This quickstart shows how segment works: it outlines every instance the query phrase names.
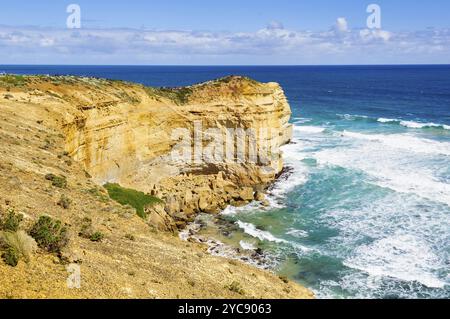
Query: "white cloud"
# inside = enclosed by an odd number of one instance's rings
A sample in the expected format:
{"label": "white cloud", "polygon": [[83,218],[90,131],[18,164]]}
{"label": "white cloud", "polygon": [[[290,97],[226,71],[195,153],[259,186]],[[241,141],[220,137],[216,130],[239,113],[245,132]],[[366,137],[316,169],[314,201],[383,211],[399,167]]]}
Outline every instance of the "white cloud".
{"label": "white cloud", "polygon": [[130,64],[149,63],[190,63],[207,64],[211,63],[226,64],[241,63],[286,64],[387,63],[450,63],[450,29],[428,29],[423,31],[405,32],[391,32],[384,30],[350,29],[345,18],[339,18],[334,28],[320,32],[291,30],[284,28],[281,23],[273,22],[266,28],[253,32],[211,32],[128,29],[83,29],[75,30],[29,27],[0,27],[0,62],[5,63],[114,63]]}
{"label": "white cloud", "polygon": [[336,23],[336,27],[339,32],[347,32],[348,30],[348,23],[346,19],[347,18],[341,17],[339,18],[338,18]]}
{"label": "white cloud", "polygon": [[392,36],[392,33],[384,30],[378,29],[370,29],[372,30],[366,29],[364,29],[359,32],[361,39],[365,42],[376,40],[380,39],[386,42],[390,40]]}

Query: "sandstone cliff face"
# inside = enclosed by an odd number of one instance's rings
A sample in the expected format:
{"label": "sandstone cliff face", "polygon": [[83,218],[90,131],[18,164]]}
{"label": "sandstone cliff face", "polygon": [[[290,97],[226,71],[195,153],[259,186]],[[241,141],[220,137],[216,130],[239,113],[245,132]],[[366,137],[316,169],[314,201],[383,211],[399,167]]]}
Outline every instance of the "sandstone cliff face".
{"label": "sandstone cliff face", "polygon": [[[118,88],[105,85],[90,88],[73,95],[78,105],[76,112],[66,114],[63,125],[67,136],[66,149],[74,159],[83,163],[87,170],[98,183],[115,182],[149,192],[164,179],[190,173],[197,175],[207,175],[221,171],[225,172],[226,178],[242,186],[264,185],[271,182],[282,169],[283,165],[279,147],[290,140],[292,132],[288,122],[291,112],[285,96],[280,86],[274,83],[263,84],[241,77],[228,78],[177,90],[163,92],[132,85],[119,85],[122,93],[118,94]],[[236,136],[239,132],[253,130],[257,136],[249,148],[249,136]],[[260,157],[251,163],[248,159],[251,146],[255,148],[254,153],[266,154],[265,158]],[[209,148],[218,155],[211,160],[205,159]],[[246,145],[241,148],[241,161],[236,160],[239,145]],[[175,140],[187,132],[191,140],[183,139]],[[227,149],[236,152],[225,159]],[[224,142],[227,138],[232,144],[219,143],[221,138]],[[181,159],[173,154],[188,154]],[[195,138],[200,139],[197,144]]]}
{"label": "sandstone cliff face", "polygon": [[[259,298],[313,298],[313,293],[291,281],[287,283],[275,275],[240,263],[208,255],[204,245],[183,241],[169,233],[150,231],[148,223],[160,226],[181,223],[166,212],[180,210],[176,215],[181,215],[181,201],[169,197],[198,182],[206,186],[184,190],[185,202],[198,196],[193,190],[212,193],[211,184],[242,198],[251,199],[254,188],[241,189],[223,173],[201,175],[195,172],[190,176],[177,175],[185,165],[166,165],[174,171],[166,171],[163,163],[157,160],[165,157],[172,146],[168,141],[169,126],[187,125],[180,114],[197,119],[199,115],[191,112],[196,107],[201,109],[201,100],[219,101],[213,94],[221,95],[228,90],[230,96],[223,99],[237,104],[241,101],[253,100],[251,110],[257,111],[255,96],[248,98],[241,94],[232,95],[232,89],[223,91],[230,83],[222,83],[218,90],[205,90],[215,82],[189,91],[189,101],[178,91],[160,91],[120,82],[70,77],[33,76],[28,77],[0,76],[0,217],[11,209],[24,216],[20,229],[27,232],[40,216],[47,215],[62,222],[69,230],[69,244],[64,250],[62,259],[41,249],[26,262],[21,259],[15,268],[9,266],[0,259],[0,298]],[[144,188],[160,179],[158,192],[163,193],[168,189],[165,206],[153,207],[148,222],[138,216],[133,208],[122,206],[109,198],[106,191],[99,183],[116,181],[139,189],[139,181]],[[63,260],[78,263],[81,271],[81,289],[70,289],[67,284],[69,273]],[[93,228],[106,236],[101,242],[95,242],[78,235],[83,229],[86,220],[91,220]],[[64,188],[57,187],[45,178],[48,173],[65,177],[67,183]],[[238,87],[249,86],[249,90],[257,91],[267,86],[232,78]],[[265,105],[281,118],[288,116],[288,108]],[[226,288],[237,281],[243,289],[243,294]],[[269,89],[280,93],[279,102],[283,104],[283,96],[277,85],[268,85]],[[70,207],[63,207],[58,204],[63,196],[70,199]],[[195,204],[206,210],[208,201],[203,198]],[[274,123],[280,128],[284,125],[284,119]],[[246,113],[236,111],[236,120]],[[249,116],[248,125],[257,120]],[[151,174],[145,171],[146,166],[152,168]],[[204,109],[205,116],[213,111]]]}
{"label": "sandstone cliff face", "polygon": [[280,147],[290,141],[293,132],[289,120],[291,113],[289,105],[281,87],[275,83],[264,84],[242,77],[230,77],[185,88],[160,90],[120,83],[109,85],[101,84],[73,93],[70,102],[77,109],[66,113],[62,124],[66,134],[66,150],[76,161],[80,161],[98,184],[114,183],[151,193],[167,202],[164,210],[152,208],[148,211],[150,222],[160,229],[173,230],[176,224],[180,229],[200,212],[218,213],[229,205],[241,205],[253,200],[253,191],[260,191],[273,181],[284,167]]}
{"label": "sandstone cliff face", "polygon": [[136,84],[88,78],[62,77],[28,77],[26,88],[14,93],[14,98],[30,104],[41,105],[33,116],[48,119],[46,124],[64,132],[64,147],[67,154],[82,165],[97,184],[114,183],[155,195],[166,202],[164,209],[150,207],[148,213],[150,223],[159,229],[172,231],[183,226],[201,212],[217,213],[228,205],[241,205],[253,200],[254,191],[263,191],[276,177],[284,167],[280,147],[291,139],[292,128],[289,122],[291,110],[281,87],[275,83],[260,83],[247,78],[234,76],[179,89],[155,89]]}

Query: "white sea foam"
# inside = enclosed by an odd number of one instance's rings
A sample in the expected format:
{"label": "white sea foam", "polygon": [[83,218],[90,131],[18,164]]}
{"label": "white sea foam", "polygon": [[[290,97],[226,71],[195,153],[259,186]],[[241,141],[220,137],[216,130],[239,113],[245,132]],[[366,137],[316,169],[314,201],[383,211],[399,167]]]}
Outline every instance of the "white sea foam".
{"label": "white sea foam", "polygon": [[370,118],[369,117],[364,115],[360,115],[346,114],[337,114],[339,117],[348,121],[362,120],[366,120]]}
{"label": "white sea foam", "polygon": [[377,121],[381,123],[393,123],[398,122],[398,121],[394,119],[384,118],[379,118]]}
{"label": "white sea foam", "polygon": [[241,221],[237,221],[237,225],[247,234],[262,241],[266,241],[280,243],[286,242],[285,240],[281,239],[278,238],[274,236],[269,232],[257,229],[255,225],[248,223],[243,222]]}
{"label": "white sea foam", "polygon": [[421,138],[412,135],[406,134],[365,134],[354,132],[344,131],[343,136],[357,139],[364,140],[381,143],[391,148],[402,149],[414,152],[421,153],[431,154],[444,155],[450,156],[450,143],[446,142],[440,142],[429,139]]}
{"label": "white sea foam", "polygon": [[434,128],[439,128],[447,130],[450,130],[450,125],[439,124],[433,123],[427,123],[412,121],[384,118],[379,118],[377,121],[381,123],[385,123],[398,124],[405,127],[413,129]]}
{"label": "white sea foam", "polygon": [[[346,136],[362,136],[370,141],[369,143],[361,143],[357,144],[353,147],[340,147],[332,149],[326,149],[318,152],[314,155],[319,164],[338,166],[362,171],[373,178],[371,182],[383,187],[389,188],[398,192],[405,193],[412,193],[422,197],[446,204],[450,206],[450,184],[440,181],[435,175],[435,171],[427,166],[431,156],[435,153],[439,154],[444,150],[442,146],[438,147],[431,141],[430,145],[431,149],[426,149],[426,143],[420,144],[420,139],[412,139],[418,143],[407,144],[411,143],[411,139],[394,136],[386,143],[386,136],[381,136],[365,135],[357,133],[350,133]],[[391,142],[397,138],[403,141],[402,145],[394,144],[390,148]],[[424,157],[419,157],[416,153],[418,149],[422,151]],[[412,149],[412,153],[399,151],[398,148],[407,150]]]}
{"label": "white sea foam", "polygon": [[302,161],[307,155],[304,151],[309,147],[308,143],[296,138],[294,141],[296,143],[287,145],[282,148],[285,166],[290,167],[292,170],[286,179],[283,178],[275,183],[267,199],[274,208],[281,207],[280,199],[284,199],[287,193],[293,190],[294,188],[307,182],[309,169]]}
{"label": "white sea foam", "polygon": [[394,235],[376,241],[368,245],[358,247],[352,256],[343,262],[346,266],[366,272],[372,276],[378,276],[391,277],[406,281],[416,281],[430,288],[443,288],[446,283],[435,276],[432,272],[436,265],[442,263],[439,259],[432,251],[427,243],[411,235]]}
{"label": "white sea foam", "polygon": [[249,242],[242,240],[241,240],[239,244],[240,244],[241,248],[245,250],[256,250],[256,246],[253,244]]}
{"label": "white sea foam", "polygon": [[[339,251],[347,267],[363,271],[368,277],[355,274],[343,278],[339,285],[363,298],[377,295],[381,298],[389,295],[389,289],[394,289],[392,293],[406,297],[412,298],[414,292],[419,299],[421,291],[426,294],[435,292],[423,291],[419,284],[432,288],[441,288],[450,283],[445,277],[448,272],[446,262],[448,258],[448,230],[450,226],[449,210],[442,204],[423,201],[411,195],[396,193],[392,193],[378,199],[372,194],[365,194],[369,197],[356,199],[361,201],[359,207],[352,209],[340,209],[330,210],[319,217],[320,222],[333,229],[337,229],[339,233],[325,248],[328,254]],[[407,286],[392,285],[386,286],[390,278],[410,282]],[[333,285],[333,282],[324,285]]]}
{"label": "white sea foam", "polygon": [[261,208],[260,203],[255,201],[253,202],[252,202],[247,205],[239,207],[235,207],[230,205],[224,210],[223,210],[221,214],[224,215],[234,215],[242,213],[251,212]]}
{"label": "white sea foam", "polygon": [[307,123],[312,121],[313,120],[309,118],[305,118],[297,117],[295,118],[293,118],[294,124],[302,124]]}
{"label": "white sea foam", "polygon": [[294,126],[294,131],[303,133],[312,134],[318,134],[323,133],[326,129],[326,128],[315,126]]}
{"label": "white sea foam", "polygon": [[309,236],[307,232],[303,230],[294,229],[290,229],[286,234],[297,238],[307,238]]}

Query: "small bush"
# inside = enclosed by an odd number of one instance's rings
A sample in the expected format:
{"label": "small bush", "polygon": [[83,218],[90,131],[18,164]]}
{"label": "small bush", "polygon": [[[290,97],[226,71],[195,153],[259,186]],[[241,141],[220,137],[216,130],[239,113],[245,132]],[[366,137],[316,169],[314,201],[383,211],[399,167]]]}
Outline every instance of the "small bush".
{"label": "small bush", "polygon": [[146,218],[146,214],[144,208],[149,205],[153,205],[159,203],[163,203],[160,199],[135,190],[131,189],[124,188],[117,184],[106,184],[104,187],[106,188],[111,198],[122,205],[129,205],[136,209],[138,215],[142,218]]}
{"label": "small bush", "polygon": [[233,292],[243,295],[245,294],[244,290],[241,287],[241,286],[239,282],[233,281],[232,283],[224,287],[227,289],[228,289]]}
{"label": "small bush", "polygon": [[57,204],[62,207],[62,208],[67,209],[70,207],[71,201],[66,195],[62,194],[60,198],[60,199]]}
{"label": "small bush", "polygon": [[146,90],[148,95],[154,97],[163,97],[171,100],[177,104],[177,105],[181,105],[185,104],[189,102],[189,98],[192,94],[193,92],[192,88],[187,87],[177,88],[170,88],[166,87],[160,88],[153,88],[147,87],[145,88]]}
{"label": "small bush", "polygon": [[130,234],[126,234],[125,237],[127,239],[131,241],[135,241],[136,240],[134,235]]}
{"label": "small bush", "polygon": [[23,257],[28,263],[33,253],[35,253],[37,249],[37,244],[35,240],[23,231],[11,232],[8,231],[0,233],[0,240],[1,246],[7,249],[13,249],[14,251],[19,257]]}
{"label": "small bush", "polygon": [[12,247],[8,247],[6,251],[2,253],[2,258],[7,265],[14,267],[16,267],[19,261],[19,255],[17,251]]}
{"label": "small bush", "polygon": [[20,224],[23,219],[23,215],[14,213],[14,210],[11,209],[7,212],[5,217],[0,219],[0,229],[4,230],[5,231],[14,232],[18,231]]}
{"label": "small bush", "polygon": [[104,235],[104,234],[98,231],[94,233],[90,236],[90,238],[89,239],[94,242],[98,242],[102,241],[105,236]]}
{"label": "small bush", "polygon": [[26,82],[26,80],[24,76],[20,75],[11,75],[7,74],[9,75],[4,75],[0,76],[0,83],[9,87],[16,86],[23,86]]}
{"label": "small bush", "polygon": [[94,232],[92,225],[92,221],[91,219],[86,217],[86,218],[83,219],[80,231],[78,235],[83,238],[90,239],[90,238]]}
{"label": "small bush", "polygon": [[66,188],[67,186],[67,180],[65,176],[57,176],[53,174],[47,174],[45,177],[46,180],[48,180],[52,182],[52,186],[60,188]]}
{"label": "small bush", "polygon": [[50,252],[55,253],[59,253],[63,247],[67,245],[68,241],[67,231],[66,227],[63,226],[59,220],[54,220],[48,216],[41,216],[32,228],[30,234],[37,242],[38,246]]}
{"label": "small bush", "polygon": [[82,222],[82,225],[79,234],[79,236],[83,238],[88,239],[94,242],[98,242],[102,241],[105,236],[104,235],[104,234],[98,231],[95,231],[92,225],[92,220],[89,218],[84,218]]}

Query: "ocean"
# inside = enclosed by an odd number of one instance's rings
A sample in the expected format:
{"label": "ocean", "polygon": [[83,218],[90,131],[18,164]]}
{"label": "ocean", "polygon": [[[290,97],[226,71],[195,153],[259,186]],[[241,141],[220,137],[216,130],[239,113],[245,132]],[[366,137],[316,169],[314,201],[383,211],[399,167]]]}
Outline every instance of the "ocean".
{"label": "ocean", "polygon": [[270,206],[266,209],[254,204],[243,208],[226,210],[222,217],[235,226],[224,235],[217,233],[218,239],[246,250],[260,248],[267,252],[271,260],[270,267],[281,275],[287,276],[312,289],[319,298],[450,298],[450,66],[266,66],[253,67],[233,66],[220,67],[140,66],[0,66],[0,72],[23,74],[65,74],[101,77],[131,81],[153,86],[184,86],[232,74],[248,76],[263,82],[275,81],[282,85],[292,107],[292,122],[295,126],[293,143],[284,147],[285,161],[290,173],[275,184],[269,195]]}

